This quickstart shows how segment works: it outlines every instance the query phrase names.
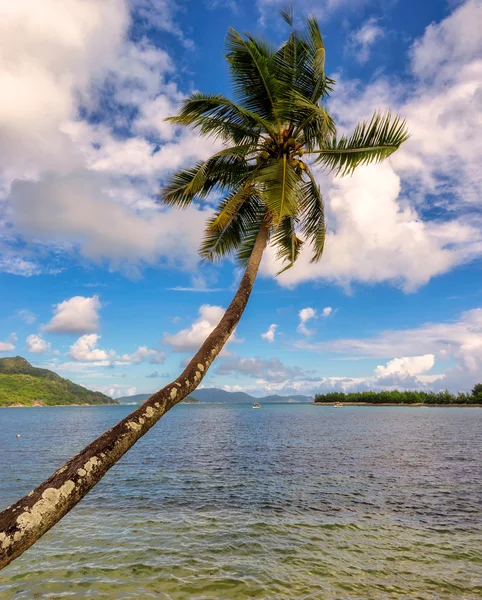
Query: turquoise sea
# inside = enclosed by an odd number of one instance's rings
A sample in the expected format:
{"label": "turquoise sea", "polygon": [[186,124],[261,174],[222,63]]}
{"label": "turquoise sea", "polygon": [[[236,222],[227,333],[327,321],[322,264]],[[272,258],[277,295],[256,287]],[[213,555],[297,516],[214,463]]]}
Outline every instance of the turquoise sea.
{"label": "turquoise sea", "polygon": [[[478,599],[482,598],[482,408],[345,407],[339,408],[294,404],[273,404],[254,411],[250,405],[179,405],[166,415],[70,514],[24,555],[0,573],[1,600],[42,598],[125,599],[267,599],[328,600],[405,599],[409,600]],[[4,507],[30,491],[82,447],[129,412],[134,407],[114,406],[110,407],[61,407],[0,410],[0,507]]]}

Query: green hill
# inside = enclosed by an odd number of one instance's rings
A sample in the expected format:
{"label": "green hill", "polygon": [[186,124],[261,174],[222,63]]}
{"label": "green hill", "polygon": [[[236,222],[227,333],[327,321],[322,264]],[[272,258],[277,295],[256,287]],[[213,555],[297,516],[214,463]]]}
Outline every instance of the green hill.
{"label": "green hill", "polygon": [[86,404],[90,405],[103,404],[118,404],[115,400],[99,392],[94,392],[61,377],[52,371],[34,367],[22,357],[12,357],[0,358],[0,407],[16,405],[26,406],[43,405],[65,405]]}

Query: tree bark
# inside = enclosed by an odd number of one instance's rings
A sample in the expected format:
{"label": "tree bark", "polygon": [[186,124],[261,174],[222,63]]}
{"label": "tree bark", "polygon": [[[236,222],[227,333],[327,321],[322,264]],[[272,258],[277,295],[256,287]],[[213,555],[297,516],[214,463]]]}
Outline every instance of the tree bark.
{"label": "tree bark", "polygon": [[0,513],[0,569],[6,566],[31,546],[77,504],[101,479],[108,470],[168,411],[196,388],[238,324],[249,299],[269,235],[269,225],[265,222],[259,231],[251,257],[237,291],[222,319],[177,379],[153,395],[141,406],[82,450],[44,482],[26,496]]}

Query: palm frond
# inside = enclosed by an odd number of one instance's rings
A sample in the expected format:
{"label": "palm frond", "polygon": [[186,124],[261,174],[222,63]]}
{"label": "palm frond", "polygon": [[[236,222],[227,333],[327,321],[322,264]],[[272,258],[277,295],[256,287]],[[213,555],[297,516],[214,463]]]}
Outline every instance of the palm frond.
{"label": "palm frond", "polygon": [[252,36],[246,34],[246,39],[233,29],[229,28],[226,38],[226,58],[229,64],[231,77],[233,81],[235,93],[240,104],[249,111],[256,112],[261,118],[273,121],[273,114],[279,85],[270,68],[270,63],[274,53],[271,47],[266,43],[256,39]]}
{"label": "palm frond", "polygon": [[277,115],[280,120],[288,120],[294,129],[292,136],[296,138],[303,133],[306,151],[310,151],[316,148],[323,144],[326,138],[330,138],[336,134],[336,127],[334,121],[326,109],[307,99],[300,93],[294,89],[289,91],[289,102],[285,102],[278,104]]}
{"label": "palm frond", "polygon": [[367,164],[373,162],[379,162],[389,157],[409,137],[405,121],[397,116],[392,118],[390,113],[383,115],[376,113],[369,122],[361,122],[350,137],[343,136],[338,139],[334,136],[326,141],[325,145],[319,150],[311,151],[317,154],[316,162],[321,164],[329,171],[333,171],[338,174],[345,175],[353,172],[355,168],[362,164]]}
{"label": "palm frond", "polygon": [[236,257],[238,262],[241,266],[246,267],[252,254],[257,237],[264,220],[267,218],[267,211],[266,207],[259,203],[255,211],[253,219],[246,223],[244,234],[240,244],[238,248]]}
{"label": "palm frond", "polygon": [[309,180],[300,187],[299,196],[299,217],[301,232],[310,244],[313,251],[313,256],[310,262],[315,262],[319,261],[323,253],[326,234],[326,230],[324,210],[324,204],[320,189],[313,176],[308,168],[307,173]]}
{"label": "palm frond", "polygon": [[245,201],[249,201],[253,195],[254,191],[252,185],[248,183],[240,187],[227,197],[225,202],[218,212],[215,218],[208,227],[210,229],[224,229],[237,215],[241,206]]}
{"label": "palm frond", "polygon": [[255,183],[260,195],[270,211],[277,219],[279,223],[283,217],[296,215],[297,208],[297,185],[301,180],[301,176],[297,171],[285,154],[281,159],[274,159],[259,167],[252,177],[253,184]]}
{"label": "palm frond", "polygon": [[287,263],[276,275],[278,275],[292,267],[298,257],[304,241],[297,237],[295,229],[295,220],[291,217],[284,217],[279,225],[272,234],[271,243],[276,249],[277,253],[277,259]]}
{"label": "palm frond", "polygon": [[280,15],[287,24],[292,27],[293,25],[294,20],[293,7],[291,2],[287,2],[286,4],[280,7],[278,11]]}
{"label": "palm frond", "polygon": [[311,102],[318,102],[321,96],[325,94],[328,89],[325,73],[325,65],[326,53],[324,44],[318,22],[314,16],[307,19],[307,26],[308,32],[307,39],[312,58],[312,67],[314,75],[313,88],[310,98]]}
{"label": "palm frond", "polygon": [[199,93],[193,93],[182,104],[178,115],[169,118],[165,120],[177,125],[190,126],[199,129],[202,135],[218,137],[226,140],[231,139],[237,143],[241,140],[256,140],[262,132],[273,132],[272,124],[255,112],[250,111],[229,100],[221,95],[210,95]]}
{"label": "palm frond", "polygon": [[329,94],[332,90],[335,82],[331,79],[327,78],[324,71],[325,57],[325,49],[321,34],[315,19],[309,18],[306,22],[306,31],[300,31],[293,29],[288,40],[276,53],[274,57],[276,68],[276,76],[283,85],[284,96],[283,101],[289,103],[291,90],[295,91],[311,102],[316,104],[323,97]]}
{"label": "palm frond", "polygon": [[232,189],[244,184],[254,168],[246,162],[242,155],[236,154],[236,148],[231,148],[229,154],[225,155],[228,150],[223,151],[204,162],[197,162],[194,167],[177,171],[171,175],[159,193],[159,199],[163,204],[186,208],[196,198],[201,199],[205,198],[216,188],[222,189],[227,188]]}
{"label": "palm frond", "polygon": [[232,218],[227,220],[224,226],[220,228],[212,226],[216,220],[229,203],[231,199],[231,196],[224,199],[221,203],[218,210],[213,217],[208,220],[204,235],[199,251],[200,256],[206,261],[214,262],[232,254],[240,248],[251,230],[252,223],[257,222],[257,215],[261,208],[261,204],[255,195],[248,198],[240,205]]}

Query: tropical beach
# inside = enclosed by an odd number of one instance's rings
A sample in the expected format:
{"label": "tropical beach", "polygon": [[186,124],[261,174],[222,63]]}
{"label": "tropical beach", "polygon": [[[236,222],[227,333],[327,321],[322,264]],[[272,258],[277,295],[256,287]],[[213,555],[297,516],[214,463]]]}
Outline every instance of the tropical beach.
{"label": "tropical beach", "polygon": [[378,3],[371,0],[293,3],[275,0],[256,0],[249,6],[234,0],[44,0],[0,1],[0,539],[0,596],[7,598],[199,599],[474,599],[481,596],[482,302],[481,57],[482,0]]}

